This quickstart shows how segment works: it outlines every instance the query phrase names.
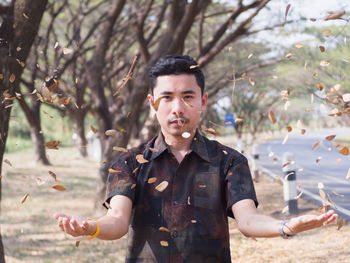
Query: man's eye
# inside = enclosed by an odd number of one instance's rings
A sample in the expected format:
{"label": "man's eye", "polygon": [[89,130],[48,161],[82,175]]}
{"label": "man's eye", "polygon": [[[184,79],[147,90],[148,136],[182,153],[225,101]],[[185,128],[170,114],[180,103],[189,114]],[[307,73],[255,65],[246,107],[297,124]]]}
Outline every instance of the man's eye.
{"label": "man's eye", "polygon": [[162,98],[166,100],[170,100],[172,98],[169,96],[163,96]]}
{"label": "man's eye", "polygon": [[184,96],[184,98],[185,100],[189,100],[193,98],[193,96],[191,96],[187,95],[189,96]]}

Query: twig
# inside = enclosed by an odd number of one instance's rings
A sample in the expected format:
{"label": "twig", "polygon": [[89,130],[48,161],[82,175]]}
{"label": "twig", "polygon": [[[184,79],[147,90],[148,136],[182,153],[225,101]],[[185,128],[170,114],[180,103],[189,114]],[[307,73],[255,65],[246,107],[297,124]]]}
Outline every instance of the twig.
{"label": "twig", "polygon": [[137,56],[134,56],[132,64],[127,74],[123,79],[123,83],[121,85],[113,95],[114,96],[115,96],[119,93],[122,88],[124,88],[127,82],[132,79],[132,74],[138,58]]}

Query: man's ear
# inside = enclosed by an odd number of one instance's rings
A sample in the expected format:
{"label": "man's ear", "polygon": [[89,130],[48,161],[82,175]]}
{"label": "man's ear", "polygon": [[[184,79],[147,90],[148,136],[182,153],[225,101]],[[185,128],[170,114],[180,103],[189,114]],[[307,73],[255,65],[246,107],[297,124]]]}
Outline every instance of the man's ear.
{"label": "man's ear", "polygon": [[203,112],[206,108],[208,100],[208,94],[206,93],[204,93],[201,99],[202,106],[201,104],[202,108],[202,110]]}
{"label": "man's ear", "polygon": [[151,107],[152,105],[153,107],[154,102],[154,98],[152,94],[148,94],[148,96],[147,97]]}

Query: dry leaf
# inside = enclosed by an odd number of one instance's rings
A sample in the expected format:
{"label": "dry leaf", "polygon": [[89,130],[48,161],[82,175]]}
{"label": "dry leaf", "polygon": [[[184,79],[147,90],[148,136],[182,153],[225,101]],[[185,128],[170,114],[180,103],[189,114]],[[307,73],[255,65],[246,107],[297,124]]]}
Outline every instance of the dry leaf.
{"label": "dry leaf", "polygon": [[206,127],[202,125],[201,127],[203,131],[204,132],[208,134],[216,135],[220,135],[221,134],[217,131],[216,131],[212,128],[206,128]]}
{"label": "dry leaf", "polygon": [[157,178],[155,177],[151,177],[153,178],[149,178],[147,182],[150,184],[156,182],[157,180]]}
{"label": "dry leaf", "polygon": [[14,82],[16,78],[15,74],[12,73],[9,80],[11,84],[12,83]]}
{"label": "dry leaf", "polygon": [[23,204],[29,196],[29,192],[28,194],[27,192],[21,200],[21,204]]}
{"label": "dry leaf", "polygon": [[329,15],[325,17],[324,18],[325,21],[332,20],[341,19],[342,17],[345,13],[344,9],[343,11],[338,12],[336,13],[332,13]]}
{"label": "dry leaf", "polygon": [[128,152],[128,150],[124,148],[116,146],[114,146],[113,149],[115,151]]}
{"label": "dry leaf", "polygon": [[164,181],[162,182],[155,187],[155,191],[156,190],[160,192],[164,191],[167,187],[168,186],[168,182],[166,181]]}
{"label": "dry leaf", "polygon": [[170,232],[170,230],[165,227],[159,227],[159,230],[162,231]]}
{"label": "dry leaf", "polygon": [[0,73],[0,80],[2,80],[4,78],[2,73],[1,75]]}
{"label": "dry leaf", "polygon": [[296,43],[295,46],[297,48],[302,48],[304,46],[300,43]]}
{"label": "dry leaf", "polygon": [[60,148],[56,147],[62,142],[58,141],[49,141],[45,143],[45,146],[50,149],[54,149],[57,150]]}
{"label": "dry leaf", "polygon": [[235,124],[240,124],[244,123],[244,119],[240,118],[236,118],[238,119],[235,119]]}
{"label": "dry leaf", "polygon": [[298,199],[302,196],[303,192],[302,191],[294,198],[297,199]]}
{"label": "dry leaf", "polygon": [[182,135],[182,137],[187,139],[188,138],[192,135],[188,132],[183,132]]}
{"label": "dry leaf", "polygon": [[334,191],[332,191],[332,193],[338,196],[343,197],[345,196]]}
{"label": "dry leaf", "polygon": [[289,137],[288,134],[288,132],[284,138],[283,142],[282,143],[283,145],[287,142]]}
{"label": "dry leaf", "polygon": [[348,155],[349,153],[349,148],[345,146],[343,147],[342,148],[339,152],[344,155]]}
{"label": "dry leaf", "polygon": [[80,240],[78,240],[75,242],[75,246],[78,247],[79,247],[80,243]]}
{"label": "dry leaf", "polygon": [[72,49],[64,47],[63,50],[63,54],[66,55],[71,53],[74,51]]}
{"label": "dry leaf", "polygon": [[154,152],[158,152],[158,149],[154,148],[149,147],[151,148],[149,148],[150,151],[156,153]]}
{"label": "dry leaf", "polygon": [[291,6],[291,4],[289,4],[286,6],[285,15],[284,19],[286,20],[287,16]]}
{"label": "dry leaf", "polygon": [[306,132],[306,130],[305,129],[301,129],[301,134],[305,134]]}
{"label": "dry leaf", "polygon": [[322,35],[325,37],[329,37],[331,34],[331,30],[327,29],[322,31]]}
{"label": "dry leaf", "polygon": [[319,46],[319,48],[321,52],[325,52],[325,47],[323,46]]}
{"label": "dry leaf", "polygon": [[160,102],[163,97],[159,97],[153,104],[153,107],[155,111],[157,111],[159,107]]}
{"label": "dry leaf", "polygon": [[168,242],[166,241],[160,241],[161,246],[168,246]]}
{"label": "dry leaf", "polygon": [[106,130],[105,133],[106,136],[115,136],[117,133],[117,131],[113,129],[109,129],[111,130]]}
{"label": "dry leaf", "polygon": [[325,88],[324,84],[320,83],[317,83],[316,85],[319,89],[321,91],[325,89]]}
{"label": "dry leaf", "polygon": [[319,189],[319,193],[321,198],[323,199],[321,200],[325,200],[326,199],[326,195],[324,191],[321,189]]}
{"label": "dry leaf", "polygon": [[350,93],[345,93],[347,94],[343,94],[342,97],[344,102],[350,102]]}
{"label": "dry leaf", "polygon": [[118,173],[121,172],[114,169],[111,168],[107,171],[110,173]]}
{"label": "dry leaf", "polygon": [[292,57],[292,53],[289,53],[285,55],[286,56],[284,57],[288,59]]}
{"label": "dry leaf", "polygon": [[10,166],[12,167],[12,166],[11,162],[7,159],[4,159],[4,163],[6,163]]}
{"label": "dry leaf", "polygon": [[54,189],[60,191],[65,191],[66,189],[63,185],[59,184],[57,184],[51,187]]}
{"label": "dry leaf", "polygon": [[289,206],[285,206],[282,211],[282,214],[286,213],[289,209]]}
{"label": "dry leaf", "polygon": [[248,59],[250,59],[253,55],[253,53],[252,53],[248,55]]}
{"label": "dry leaf", "polygon": [[349,167],[346,178],[344,179],[350,179],[350,169]]}
{"label": "dry leaf", "polygon": [[319,142],[315,142],[317,143],[313,143],[315,144],[313,145],[312,150],[314,150],[318,145],[319,147]]}
{"label": "dry leaf", "polygon": [[56,174],[54,172],[50,171],[48,171],[51,176],[52,176],[56,183],[58,181],[57,178]]}
{"label": "dry leaf", "polygon": [[137,162],[142,164],[145,163],[150,162],[148,160],[144,159],[143,155],[142,154],[138,154],[136,157]]}
{"label": "dry leaf", "polygon": [[190,69],[198,68],[199,67],[198,63],[197,65],[192,65],[191,64]]}
{"label": "dry leaf", "polygon": [[329,135],[331,136],[327,136],[325,139],[328,141],[334,140],[333,139],[337,136],[335,135]]}
{"label": "dry leaf", "polygon": [[182,98],[181,100],[184,102],[187,107],[192,108],[193,108],[193,106],[187,102]]}
{"label": "dry leaf", "polygon": [[339,218],[337,228],[337,230],[340,230],[344,224],[344,219],[343,218]]}
{"label": "dry leaf", "polygon": [[324,66],[323,67],[331,65],[329,64],[331,63],[327,60],[321,60],[320,62],[320,66]]}
{"label": "dry leaf", "polygon": [[68,105],[70,103],[71,99],[72,98],[64,97],[62,98],[60,98],[57,103],[63,105]]}
{"label": "dry leaf", "polygon": [[97,132],[96,128],[92,125],[91,124],[90,128],[93,133],[97,133]]}
{"label": "dry leaf", "polygon": [[292,131],[292,127],[288,125],[289,126],[286,126],[287,131],[290,132]]}
{"label": "dry leaf", "polygon": [[136,184],[132,184],[130,188],[130,189],[134,189],[136,186]]}
{"label": "dry leaf", "polygon": [[43,180],[39,177],[38,178],[37,176],[36,181],[39,187],[40,186],[42,185],[45,184],[45,181]]}
{"label": "dry leaf", "polygon": [[270,110],[268,114],[268,115],[270,119],[273,124],[276,123],[276,120],[273,110]]}
{"label": "dry leaf", "polygon": [[248,80],[251,85],[254,86],[255,84],[255,80],[253,78],[249,78]]}

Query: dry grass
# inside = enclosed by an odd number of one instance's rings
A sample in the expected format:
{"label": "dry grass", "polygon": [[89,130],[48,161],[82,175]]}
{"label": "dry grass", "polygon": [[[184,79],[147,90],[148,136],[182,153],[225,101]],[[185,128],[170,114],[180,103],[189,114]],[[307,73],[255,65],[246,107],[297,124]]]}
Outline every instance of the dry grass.
{"label": "dry grass", "polygon": [[[70,148],[63,148],[58,151],[50,150],[49,153],[52,167],[33,165],[31,152],[27,151],[11,154],[4,156],[12,163],[12,167],[6,164],[2,180],[3,195],[1,213],[1,229],[7,262],[46,262],[124,262],[126,240],[110,241],[101,241],[96,239],[91,241],[81,241],[80,246],[75,247],[75,239],[71,238],[60,232],[52,215],[57,212],[74,213],[86,216],[94,216],[93,205],[95,186],[95,180],[98,170],[98,162],[79,159],[75,150]],[[292,240],[283,240],[279,238],[254,240],[243,237],[237,230],[233,219],[230,223],[231,229],[231,250],[233,262],[346,262],[350,256],[350,225],[345,226],[338,232],[335,225],[324,227],[320,230],[315,230],[300,234]],[[260,203],[260,212],[279,218],[283,217],[280,212],[284,206],[281,186],[266,177],[262,177],[256,188]],[[51,188],[55,184],[54,179],[48,174],[49,169],[56,173],[58,179],[68,189],[62,193]],[[309,213],[317,213],[315,206],[300,199],[298,206]],[[39,186],[36,180],[39,176],[46,183]],[[22,205],[21,200],[26,193],[31,194]]]}

